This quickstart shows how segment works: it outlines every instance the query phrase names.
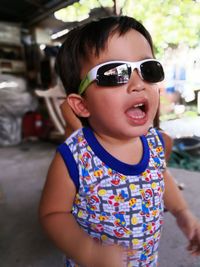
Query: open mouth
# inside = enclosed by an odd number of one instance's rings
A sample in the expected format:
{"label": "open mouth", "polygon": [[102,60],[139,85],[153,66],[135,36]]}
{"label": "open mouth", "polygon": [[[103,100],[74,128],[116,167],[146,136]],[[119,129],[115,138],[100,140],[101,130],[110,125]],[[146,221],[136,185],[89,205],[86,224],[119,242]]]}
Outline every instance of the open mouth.
{"label": "open mouth", "polygon": [[133,105],[133,106],[127,109],[126,113],[129,118],[136,120],[144,119],[146,115],[148,108],[146,101],[142,101],[138,103]]}

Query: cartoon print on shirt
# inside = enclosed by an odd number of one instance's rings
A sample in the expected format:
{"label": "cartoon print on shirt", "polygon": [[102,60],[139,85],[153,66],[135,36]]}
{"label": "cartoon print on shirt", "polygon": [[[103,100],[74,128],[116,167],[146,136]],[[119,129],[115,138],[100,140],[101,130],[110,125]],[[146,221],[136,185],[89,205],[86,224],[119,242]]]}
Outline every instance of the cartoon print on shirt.
{"label": "cartoon print on shirt", "polygon": [[82,154],[84,155],[80,156],[80,159],[83,165],[86,169],[89,169],[91,166],[91,155],[88,151],[84,153]]}
{"label": "cartoon print on shirt", "polygon": [[77,139],[78,144],[82,147],[84,147],[86,143],[86,141],[82,136],[78,136]]}
{"label": "cartoon print on shirt", "polygon": [[115,206],[115,207],[119,206],[119,203],[123,203],[125,200],[126,198],[127,200],[128,195],[124,190],[120,190],[122,191],[117,195],[114,195],[114,194],[109,197],[108,202],[109,204]]}
{"label": "cartoon print on shirt", "polygon": [[104,221],[109,220],[109,217],[106,212],[102,212],[99,216],[100,217],[98,217],[100,221]]}
{"label": "cartoon print on shirt", "polygon": [[164,151],[162,146],[158,146],[156,149],[157,154],[161,157],[162,156],[163,158],[164,154]]}
{"label": "cartoon print on shirt", "polygon": [[79,178],[82,179],[83,181],[86,180],[90,180],[91,178],[89,173],[87,169],[83,167],[82,167],[81,171],[83,172],[81,174],[83,175]]}
{"label": "cartoon print on shirt", "polygon": [[159,168],[161,164],[161,162],[160,158],[156,155],[152,155],[153,163],[154,161],[154,166],[157,168]]}
{"label": "cartoon print on shirt", "polygon": [[100,169],[96,167],[94,171],[94,176],[98,178],[101,178],[103,175],[104,174],[102,169]]}
{"label": "cartoon print on shirt", "polygon": [[98,205],[100,201],[98,197],[95,195],[91,195],[93,196],[89,196],[87,199],[87,207],[86,205],[88,213],[88,214],[92,215],[93,219],[94,218],[96,217],[96,213],[95,212],[97,209]]}
{"label": "cartoon print on shirt", "polygon": [[96,232],[100,232],[100,233],[104,231],[104,228],[102,224],[97,224],[93,223],[91,224],[90,225],[91,229],[92,229]]}
{"label": "cartoon print on shirt", "polygon": [[141,189],[140,191],[142,198],[142,205],[140,214],[143,216],[149,217],[150,216],[150,212],[149,207],[152,206],[152,201],[151,201],[153,194],[152,189],[148,188],[150,189],[143,190],[145,189]]}
{"label": "cartoon print on shirt", "polygon": [[[73,148],[73,152],[77,151],[76,159],[79,164],[79,174],[80,188],[75,201],[72,213],[77,219],[80,225],[86,229],[91,236],[100,242],[107,243],[114,243],[117,239],[119,244],[124,243],[125,248],[132,246],[138,252],[130,258],[130,266],[136,266],[145,265],[145,267],[152,266],[153,258],[157,256],[158,238],[161,229],[162,219],[163,203],[159,204],[159,200],[162,196],[164,189],[164,185],[162,173],[162,169],[164,165],[164,158],[160,157],[161,163],[159,168],[155,166],[155,162],[152,157],[160,155],[156,149],[159,143],[151,141],[156,144],[152,149],[148,163],[149,164],[139,175],[125,175],[121,172],[112,169],[104,162],[90,150],[87,142],[84,147],[80,147],[76,150],[69,143],[68,146]],[[147,136],[147,142],[153,137],[150,131]],[[147,240],[154,240],[153,250],[151,250],[151,243]],[[143,230],[144,239],[140,237]],[[88,227],[85,223],[84,220],[88,222]]]}
{"label": "cartoon print on shirt", "polygon": [[155,231],[155,223],[154,222],[150,222],[148,223],[143,223],[142,228],[143,226],[142,231],[145,232],[147,234],[153,234]]}
{"label": "cartoon print on shirt", "polygon": [[129,206],[133,208],[137,207],[136,206],[137,200],[136,198],[131,198],[129,201]]}
{"label": "cartoon print on shirt", "polygon": [[108,170],[108,174],[111,178],[112,176],[111,184],[115,186],[119,185],[121,181],[125,181],[126,178],[125,175],[123,175],[117,172],[116,171],[109,168]]}
{"label": "cartoon print on shirt", "polygon": [[149,182],[152,178],[151,171],[148,169],[142,173],[142,177],[144,177],[145,181]]}
{"label": "cartoon print on shirt", "polygon": [[143,245],[143,249],[140,259],[140,261],[146,261],[149,255],[153,254],[152,253],[154,242],[155,241],[151,240],[149,241],[144,243]]}
{"label": "cartoon print on shirt", "polygon": [[115,218],[115,219],[114,223],[115,227],[113,231],[116,237],[123,237],[125,233],[126,234],[128,235],[132,233],[131,232],[127,227],[126,229],[126,222],[124,216],[124,212],[122,211],[120,212],[114,212],[113,214]]}

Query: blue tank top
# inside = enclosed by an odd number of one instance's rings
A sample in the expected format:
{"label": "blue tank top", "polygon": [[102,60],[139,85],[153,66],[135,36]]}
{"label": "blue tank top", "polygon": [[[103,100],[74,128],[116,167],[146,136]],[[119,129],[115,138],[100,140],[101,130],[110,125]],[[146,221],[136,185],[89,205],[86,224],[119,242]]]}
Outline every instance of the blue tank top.
{"label": "blue tank top", "polygon": [[[110,155],[101,145],[90,128],[82,128],[71,135],[58,149],[65,162],[72,180],[74,181],[77,191],[73,207],[72,213],[79,225],[92,237],[99,242],[106,244],[111,244],[115,243],[127,248],[132,249],[133,253],[129,252],[127,256],[127,266],[141,267],[139,266],[151,267],[156,266],[158,247],[163,221],[163,204],[164,182],[162,173],[165,168],[164,150],[162,138],[158,131],[151,127],[147,134],[141,137],[143,148],[143,155],[141,161],[135,165],[130,165],[122,162]],[[66,266],[77,266],[72,260],[66,259]]]}

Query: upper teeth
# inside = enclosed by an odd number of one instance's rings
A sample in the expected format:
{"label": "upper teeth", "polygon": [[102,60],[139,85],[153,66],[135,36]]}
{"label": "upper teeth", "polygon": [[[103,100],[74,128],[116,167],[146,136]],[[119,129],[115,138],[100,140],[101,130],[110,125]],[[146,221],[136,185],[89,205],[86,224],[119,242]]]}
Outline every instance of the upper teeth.
{"label": "upper teeth", "polygon": [[142,103],[134,105],[135,109],[137,107],[143,106],[143,104]]}

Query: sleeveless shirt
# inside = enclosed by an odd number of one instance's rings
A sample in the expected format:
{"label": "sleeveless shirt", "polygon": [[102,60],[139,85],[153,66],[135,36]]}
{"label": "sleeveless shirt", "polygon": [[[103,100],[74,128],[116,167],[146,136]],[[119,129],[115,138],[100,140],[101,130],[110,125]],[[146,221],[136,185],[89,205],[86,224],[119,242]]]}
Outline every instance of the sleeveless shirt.
{"label": "sleeveless shirt", "polygon": [[[58,151],[63,158],[68,169],[70,176],[76,187],[77,191],[72,211],[72,213],[79,225],[91,236],[96,240],[105,244],[112,244],[114,243],[133,250],[127,253],[126,259],[128,267],[141,267],[139,266],[152,267],[157,266],[157,259],[158,247],[163,221],[163,205],[164,182],[162,173],[165,169],[164,148],[162,137],[158,131],[154,128],[150,128],[147,134],[140,137],[143,147],[143,155],[141,161],[135,165],[130,165],[122,162],[110,155],[101,145],[96,138],[92,130],[89,127],[80,129],[74,133],[62,144],[58,147]],[[71,260],[66,258],[66,266],[78,266]]]}

